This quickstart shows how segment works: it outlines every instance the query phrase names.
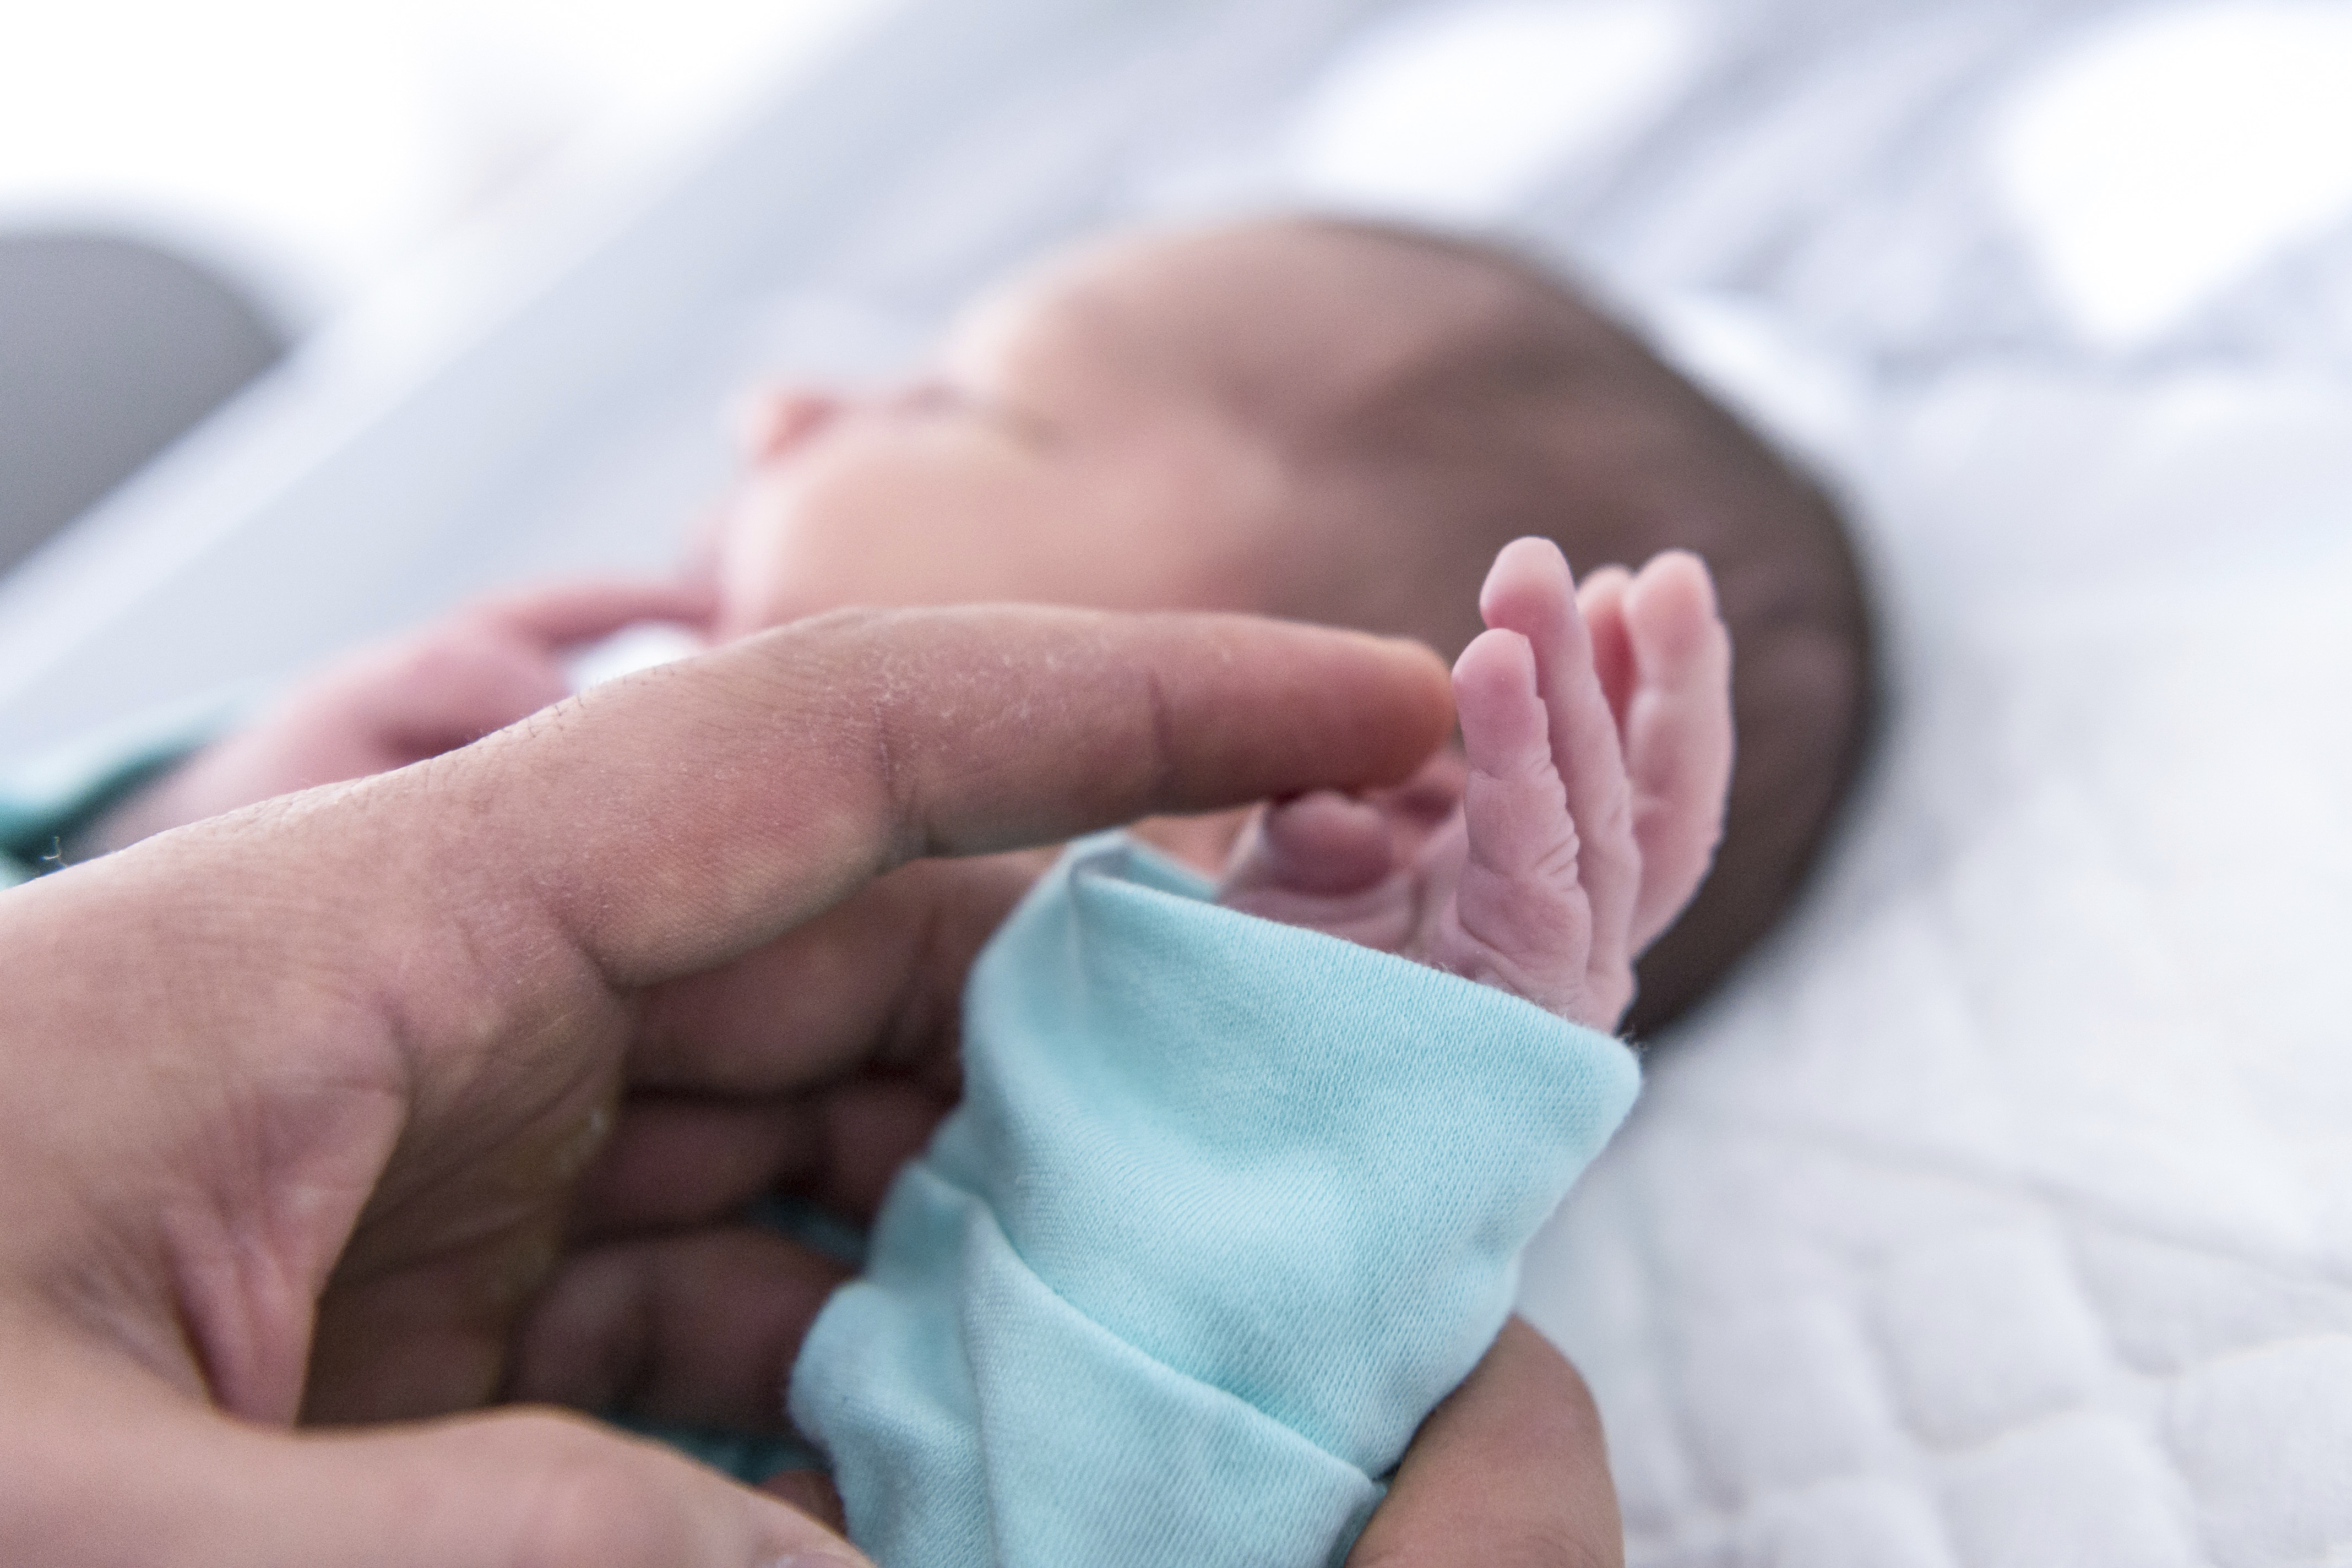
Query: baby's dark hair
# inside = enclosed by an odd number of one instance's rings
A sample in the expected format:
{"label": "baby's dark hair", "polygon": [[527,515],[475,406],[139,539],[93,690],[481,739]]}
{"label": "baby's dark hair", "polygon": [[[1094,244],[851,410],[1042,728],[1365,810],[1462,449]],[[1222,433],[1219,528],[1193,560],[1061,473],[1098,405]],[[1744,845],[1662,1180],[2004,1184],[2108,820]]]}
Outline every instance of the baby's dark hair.
{"label": "baby's dark hair", "polygon": [[1634,567],[1666,548],[1689,549],[1710,565],[1734,647],[1734,712],[1739,742],[1724,842],[1695,903],[1639,966],[1643,988],[1628,1022],[1636,1032],[1663,1027],[1707,992],[1790,905],[1854,776],[1871,725],[1874,645],[1861,577],[1840,514],[1822,488],[1550,270],[1507,249],[1465,238],[1376,224],[1316,218],[1282,220],[1305,235],[1377,251],[1383,275],[1393,266],[1401,311],[1428,311],[1432,328],[1366,375],[1339,377],[1316,396],[1265,397],[1250,417],[1275,437],[1286,507],[1304,509],[1312,530],[1337,540],[1343,565],[1295,581],[1286,613],[1423,637],[1453,656],[1480,630],[1474,605],[1485,567],[1509,538],[1533,534],[1555,538],[1580,574],[1611,561]]}

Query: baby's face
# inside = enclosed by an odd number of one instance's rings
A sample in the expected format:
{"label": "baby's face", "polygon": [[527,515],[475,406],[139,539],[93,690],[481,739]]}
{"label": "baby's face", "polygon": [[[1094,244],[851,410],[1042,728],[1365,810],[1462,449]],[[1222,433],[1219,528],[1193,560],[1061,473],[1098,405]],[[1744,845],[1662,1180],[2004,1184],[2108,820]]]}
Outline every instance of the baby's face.
{"label": "baby's face", "polygon": [[880,392],[774,392],[756,399],[745,423],[750,474],[728,506],[718,549],[723,638],[845,605],[907,606],[993,601],[1054,602],[1108,609],[1254,609],[1258,599],[1255,519],[1265,511],[1265,459],[1162,331],[1183,287],[1150,243],[1086,252],[985,301],[966,315],[923,372]]}

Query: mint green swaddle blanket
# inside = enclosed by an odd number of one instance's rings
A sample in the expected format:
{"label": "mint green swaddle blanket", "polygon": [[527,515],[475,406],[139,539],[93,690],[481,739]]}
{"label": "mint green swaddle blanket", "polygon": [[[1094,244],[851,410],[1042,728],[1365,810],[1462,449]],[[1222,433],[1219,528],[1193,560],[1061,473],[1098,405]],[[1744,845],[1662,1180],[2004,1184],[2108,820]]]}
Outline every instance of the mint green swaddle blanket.
{"label": "mint green swaddle blanket", "polygon": [[1520,1250],[1631,1108],[1639,1071],[1625,1045],[1493,989],[1344,941],[1215,906],[1204,883],[1118,833],[1076,844],[999,932],[975,967],[965,999],[965,1101],[893,1188],[876,1227],[866,1276],[835,1293],[809,1335],[790,1383],[793,1421],[829,1455],[855,1539],[886,1568],[1070,1568],[1338,1563],[1423,1416],[1472,1369],[1510,1312]]}

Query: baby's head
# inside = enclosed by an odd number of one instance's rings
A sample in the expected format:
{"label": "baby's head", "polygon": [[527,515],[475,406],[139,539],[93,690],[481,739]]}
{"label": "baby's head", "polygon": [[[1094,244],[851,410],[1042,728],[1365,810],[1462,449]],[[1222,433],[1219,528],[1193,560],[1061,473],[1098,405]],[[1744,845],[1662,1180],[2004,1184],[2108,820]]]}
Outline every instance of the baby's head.
{"label": "baby's head", "polygon": [[1869,637],[1859,580],[1837,516],[1821,493],[1622,329],[1531,263],[1475,243],[1344,221],[1282,218],[1096,246],[1048,264],[967,312],[925,375],[871,396],[778,392],[759,400],[747,423],[753,473],[730,507],[719,551],[725,635],[846,604],[911,605],[1013,599],[1108,608],[1239,610],[1420,637],[1452,656],[1477,632],[1477,587],[1500,546],[1527,533],[1556,538],[1579,571],[1686,547],[1709,561],[1736,649],[1735,708],[1741,743],[1725,841],[1699,898],[1643,962],[1634,1027],[1655,1028],[1699,997],[1786,907],[1853,771],[1867,721]]}

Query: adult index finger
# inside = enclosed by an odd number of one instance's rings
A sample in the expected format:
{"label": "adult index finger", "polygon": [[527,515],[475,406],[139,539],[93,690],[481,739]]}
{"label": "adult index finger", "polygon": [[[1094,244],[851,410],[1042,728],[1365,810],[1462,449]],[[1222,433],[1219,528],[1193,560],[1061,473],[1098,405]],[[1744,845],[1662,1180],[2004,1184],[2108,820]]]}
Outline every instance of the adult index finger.
{"label": "adult index finger", "polygon": [[1357,788],[1402,780],[1441,742],[1453,715],[1444,665],[1418,644],[1226,615],[1128,616],[1038,607],[845,612],[799,623],[600,690],[445,764],[467,778],[417,781],[448,800],[453,785],[469,800],[467,838],[499,847],[488,862],[507,886],[529,886],[609,980],[626,987],[701,970],[769,941],[907,859],[1053,841],[1154,812],[1199,810],[1321,787]]}

